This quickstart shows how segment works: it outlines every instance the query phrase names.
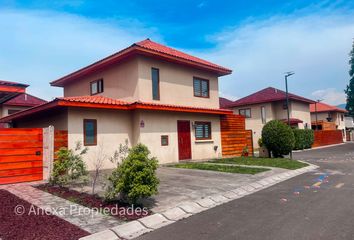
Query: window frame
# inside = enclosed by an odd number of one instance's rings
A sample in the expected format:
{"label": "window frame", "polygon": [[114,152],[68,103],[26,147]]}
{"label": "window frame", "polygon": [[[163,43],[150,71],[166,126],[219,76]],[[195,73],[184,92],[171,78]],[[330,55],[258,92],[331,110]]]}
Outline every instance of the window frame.
{"label": "window frame", "polygon": [[[152,67],[151,69],[151,73],[152,89],[152,99],[157,101],[161,100],[160,99],[160,73],[159,68]],[[157,98],[155,100],[154,96],[154,88],[153,73],[154,70],[157,70]]]}
{"label": "window frame", "polygon": [[[103,93],[104,91],[104,83],[103,78],[102,78],[95,80],[91,82],[90,83],[90,94],[91,96],[96,95],[100,93]],[[92,88],[93,84],[97,84],[97,92],[95,93],[92,92]],[[101,82],[102,89],[100,89],[100,85],[99,83]]]}
{"label": "window frame", "polygon": [[11,115],[21,111],[20,109],[8,109],[7,112],[8,115]]}
{"label": "window frame", "polygon": [[266,124],[266,107],[265,106],[261,106],[261,118],[262,124]]}
{"label": "window frame", "polygon": [[[83,119],[83,138],[84,146],[96,146],[97,144],[97,119]],[[86,123],[88,123],[89,122],[93,122],[94,124],[94,143],[87,143],[86,140],[86,135],[87,137],[85,129]]]}
{"label": "window frame", "polygon": [[[161,135],[161,146],[169,146],[169,136],[167,135]],[[166,140],[166,144],[164,144],[163,140],[165,139]]]}
{"label": "window frame", "polygon": [[[210,80],[208,79],[206,79],[198,77],[193,77],[193,93],[194,97],[206,98],[210,98]],[[203,96],[202,86],[202,82],[206,82],[207,84],[207,96]],[[200,81],[200,95],[196,95],[195,82],[196,81]]]}
{"label": "window frame", "polygon": [[[252,118],[252,113],[251,108],[241,108],[243,109],[239,109],[239,115],[244,116],[246,118]],[[249,115],[248,117],[246,114],[245,115],[241,114],[241,111],[245,111],[245,114],[248,109],[250,114]]]}
{"label": "window frame", "polygon": [[[211,122],[203,121],[198,121],[194,122],[194,129],[195,139],[198,140],[211,140],[212,138],[212,129]],[[203,127],[203,137],[197,137],[197,132],[196,134],[197,129],[196,125],[203,125],[203,126],[207,125],[208,127],[209,136],[207,137],[205,137],[205,127]]]}

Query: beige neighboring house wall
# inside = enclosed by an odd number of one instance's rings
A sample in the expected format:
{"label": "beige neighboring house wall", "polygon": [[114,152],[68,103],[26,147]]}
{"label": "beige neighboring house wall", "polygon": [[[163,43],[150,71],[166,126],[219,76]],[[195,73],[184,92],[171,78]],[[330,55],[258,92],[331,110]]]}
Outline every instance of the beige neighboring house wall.
{"label": "beige neighboring house wall", "polygon": [[[287,119],[287,111],[283,108],[284,104],[283,100],[278,102],[271,102],[238,107],[233,108],[234,114],[239,114],[239,109],[244,109],[251,108],[251,118],[246,118],[246,129],[252,130],[253,134],[253,144],[255,149],[259,148],[258,141],[261,138],[263,126],[266,125],[262,122],[261,111],[261,107],[264,106],[266,114],[266,122],[273,120],[280,120]],[[298,128],[304,129],[307,123],[308,128],[311,128],[311,117],[309,104],[296,101],[291,101],[289,105],[290,105],[290,118],[296,118],[301,120],[304,122],[298,124]]]}
{"label": "beige neighboring house wall", "polygon": [[[217,74],[212,74],[206,71],[202,71],[177,64],[145,57],[139,56],[115,65],[106,70],[75,81],[69,84],[64,87],[64,97],[77,96],[85,96],[90,95],[90,83],[101,78],[104,82],[104,92],[97,94],[108,97],[130,101],[157,102],[156,103],[198,107],[219,108],[218,79]],[[209,80],[210,98],[195,97],[193,90],[193,77],[197,77]],[[156,101],[152,99],[152,91],[151,68],[158,68],[160,76],[160,100]]]}
{"label": "beige neighboring house wall", "polygon": [[[328,121],[327,118],[330,117],[332,118],[332,122],[334,122],[339,130],[342,130],[343,134],[343,140],[346,141],[346,130],[345,132],[346,127],[345,122],[345,118],[344,113],[340,112],[318,112],[317,115],[317,120],[319,121],[323,121],[327,122]],[[311,118],[312,122],[315,122],[316,120],[316,113],[311,113]]]}

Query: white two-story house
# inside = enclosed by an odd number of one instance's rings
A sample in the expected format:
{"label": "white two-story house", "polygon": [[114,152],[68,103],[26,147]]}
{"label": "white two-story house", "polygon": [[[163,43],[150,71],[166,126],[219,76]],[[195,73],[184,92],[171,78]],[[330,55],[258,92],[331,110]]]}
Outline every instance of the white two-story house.
{"label": "white two-story house", "polygon": [[[92,161],[99,152],[103,152],[108,159],[120,145],[127,141],[129,146],[142,143],[148,146],[152,155],[157,157],[160,163],[177,162],[181,160],[221,157],[220,115],[229,114],[233,111],[219,109],[218,77],[232,73],[228,69],[146,39],[90,65],[51,82],[52,86],[64,88],[64,96],[50,102],[28,110],[16,113],[1,120],[17,128],[45,127],[52,125],[58,130],[68,130],[68,142],[69,148],[73,148],[78,140],[90,149],[85,157],[90,170],[93,168]],[[113,167],[110,162],[106,161],[105,168]]]}

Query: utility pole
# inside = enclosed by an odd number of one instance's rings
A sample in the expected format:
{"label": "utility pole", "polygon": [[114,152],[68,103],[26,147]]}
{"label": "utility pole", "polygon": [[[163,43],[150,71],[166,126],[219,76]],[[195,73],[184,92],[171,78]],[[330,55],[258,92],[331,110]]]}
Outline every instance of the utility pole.
{"label": "utility pole", "polygon": [[[286,100],[287,114],[288,126],[291,127],[290,117],[289,100],[288,83],[288,77],[295,74],[294,72],[287,72],[285,73],[285,77],[286,93]],[[290,152],[290,159],[292,159],[292,149]]]}
{"label": "utility pole", "polygon": [[318,130],[318,116],[317,107],[317,103],[319,103],[324,100],[318,99],[315,103],[315,110],[316,124],[316,130]]}

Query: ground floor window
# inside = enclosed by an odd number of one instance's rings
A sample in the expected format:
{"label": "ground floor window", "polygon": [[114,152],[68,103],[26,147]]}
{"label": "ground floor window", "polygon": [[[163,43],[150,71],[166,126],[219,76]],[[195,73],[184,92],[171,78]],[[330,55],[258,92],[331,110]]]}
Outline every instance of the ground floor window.
{"label": "ground floor window", "polygon": [[195,136],[197,140],[200,140],[211,139],[211,123],[209,122],[195,122]]}
{"label": "ground floor window", "polygon": [[97,120],[93,119],[84,119],[83,125],[84,127],[83,132],[84,130],[84,145],[87,146],[92,146],[97,145]]}

